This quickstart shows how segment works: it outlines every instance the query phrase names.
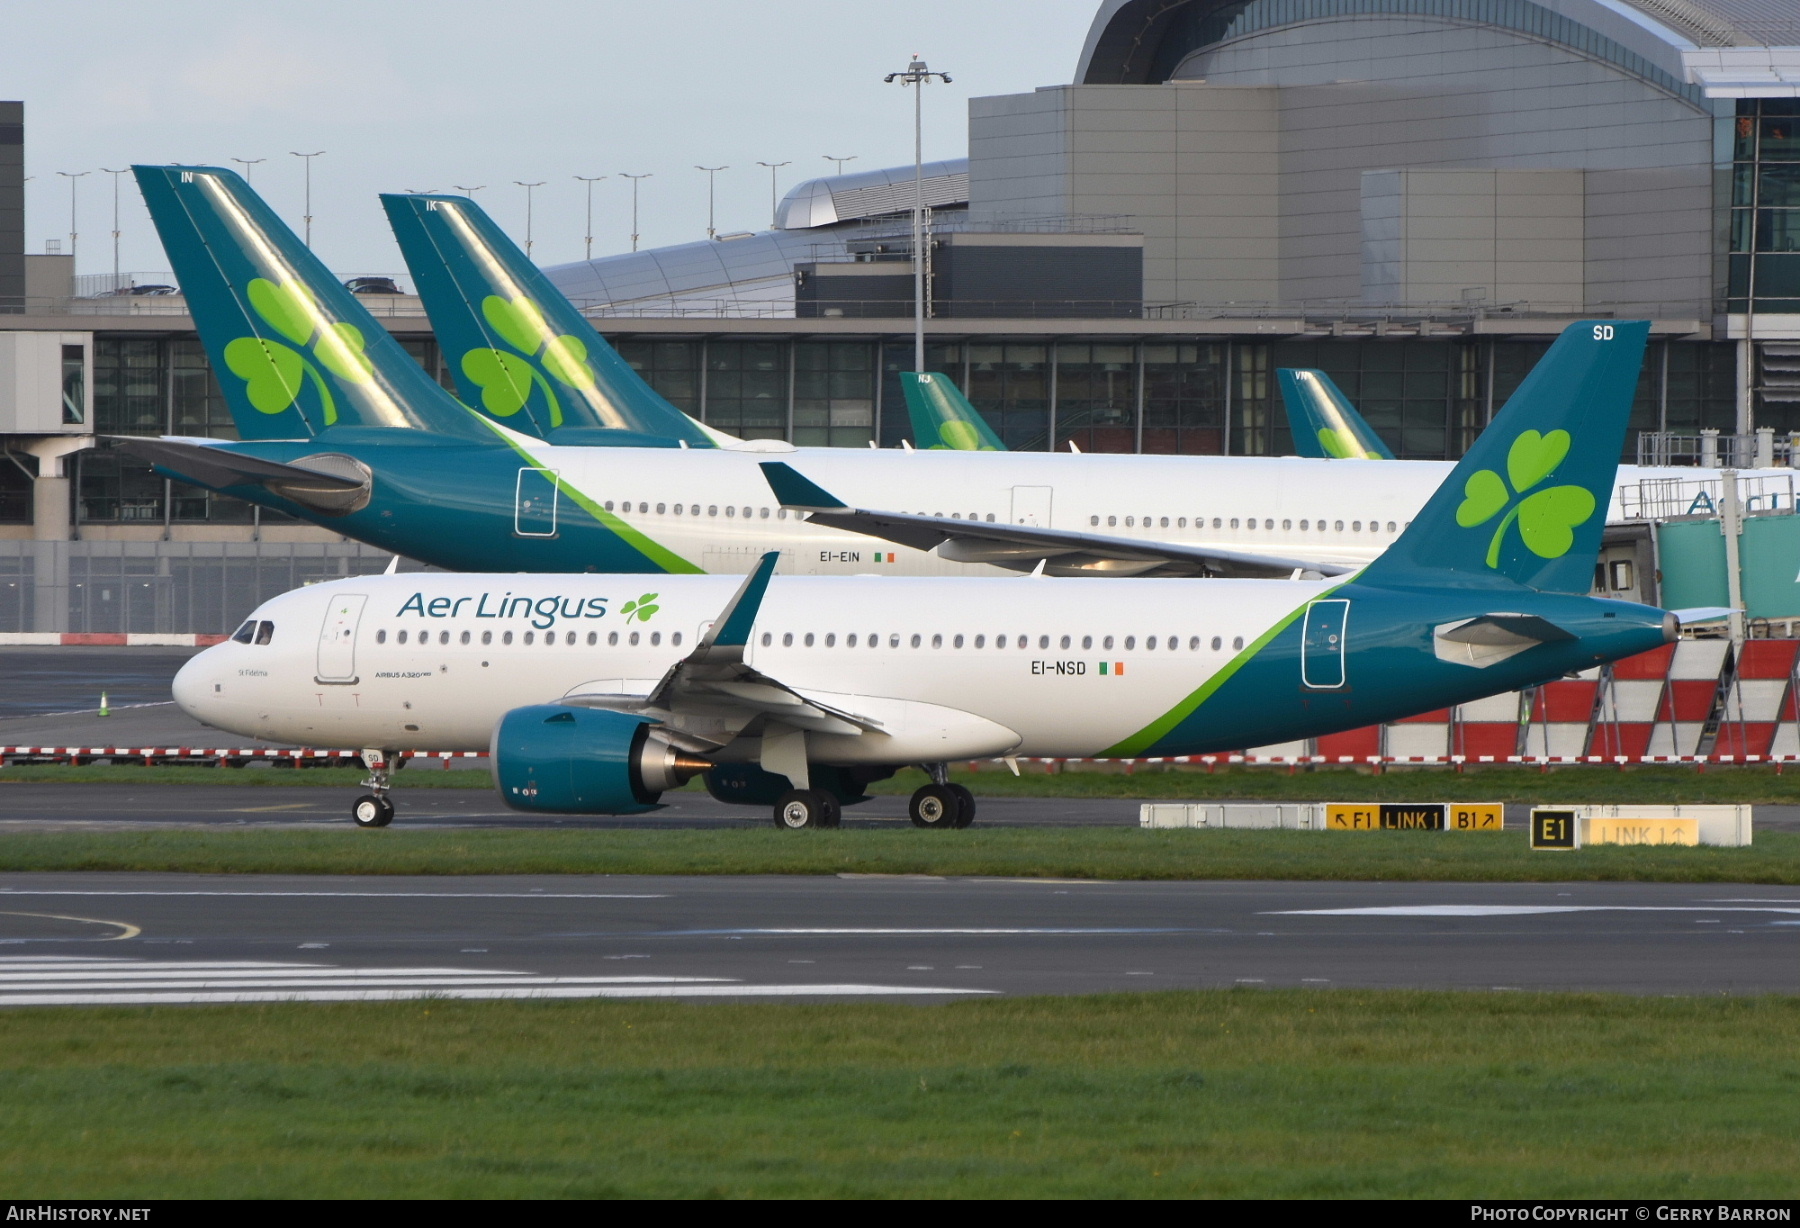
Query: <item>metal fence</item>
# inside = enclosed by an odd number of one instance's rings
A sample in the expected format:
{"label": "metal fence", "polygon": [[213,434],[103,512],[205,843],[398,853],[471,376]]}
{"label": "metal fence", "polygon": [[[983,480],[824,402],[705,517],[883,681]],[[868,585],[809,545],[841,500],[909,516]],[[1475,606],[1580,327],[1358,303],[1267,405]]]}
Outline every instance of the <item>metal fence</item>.
{"label": "metal fence", "polygon": [[258,603],[306,584],[383,571],[392,555],[361,543],[87,542],[0,541],[0,632],[151,633],[229,633]]}

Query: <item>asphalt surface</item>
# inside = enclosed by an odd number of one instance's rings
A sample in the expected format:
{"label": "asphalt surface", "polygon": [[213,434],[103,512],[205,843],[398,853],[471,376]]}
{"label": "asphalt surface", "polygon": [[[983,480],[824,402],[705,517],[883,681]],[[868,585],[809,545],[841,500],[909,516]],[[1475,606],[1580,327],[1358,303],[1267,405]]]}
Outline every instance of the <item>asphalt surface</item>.
{"label": "asphalt surface", "polygon": [[[81,784],[0,782],[0,832],[26,830],[117,830],[230,826],[290,828],[349,825],[350,806],[363,789],[315,785],[243,785]],[[392,794],[398,808],[395,830],[495,827],[591,829],[745,828],[771,825],[770,808],[721,804],[702,791],[665,793],[663,809],[635,816],[534,816],[506,809],[493,789],[400,788]],[[984,798],[978,803],[978,822],[985,826],[1137,826],[1140,802],[1135,799]],[[906,796],[875,798],[845,811],[846,828],[909,825]],[[251,773],[284,769],[241,769]]]}
{"label": "asphalt surface", "polygon": [[[348,825],[350,805],[363,789],[317,785],[245,785],[83,784],[0,782],[0,835],[10,831],[111,831],[171,828],[253,827],[298,829]],[[711,829],[764,827],[772,822],[769,809],[719,803],[700,790],[665,793],[663,809],[632,816],[538,816],[508,810],[491,789],[401,788],[392,794],[398,808],[394,831],[487,828],[576,829]],[[979,827],[1137,827],[1142,799],[982,797],[977,783]],[[909,826],[906,796],[878,797],[844,810],[846,829]],[[1754,821],[1758,831],[1800,831],[1800,806],[1756,806]],[[1508,804],[1507,825],[1524,832],[1530,806]],[[248,773],[285,769],[241,769]]]}
{"label": "asphalt surface", "polygon": [[181,666],[201,648],[106,647],[0,647],[0,675],[7,683],[0,695],[0,718],[98,710],[103,691],[112,706],[169,702],[171,681]]}
{"label": "asphalt surface", "polygon": [[1111,882],[893,877],[547,877],[387,878],[75,874],[0,875],[0,1005],[444,996],[479,997],[896,997],[929,1000],[976,994],[1066,994],[1196,987],[1388,987],[1595,990],[1645,994],[1739,993],[1800,990],[1800,888],[1703,884],[1522,884]]}

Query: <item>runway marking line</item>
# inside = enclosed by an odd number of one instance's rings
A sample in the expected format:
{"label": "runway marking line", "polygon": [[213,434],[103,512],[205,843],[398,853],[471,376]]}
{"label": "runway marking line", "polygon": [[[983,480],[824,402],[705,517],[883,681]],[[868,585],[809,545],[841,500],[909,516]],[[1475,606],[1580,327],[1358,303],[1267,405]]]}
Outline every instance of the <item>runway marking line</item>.
{"label": "runway marking line", "polygon": [[[67,921],[120,928],[121,933],[108,937],[93,939],[77,939],[74,941],[118,941],[138,937],[142,932],[140,927],[123,922],[74,916],[8,911],[0,911],[0,916],[14,916]],[[43,939],[39,941],[68,941],[57,939]]]}
{"label": "runway marking line", "polygon": [[88,890],[0,888],[0,896],[203,897],[280,898],[317,898],[436,899],[668,899],[667,893],[554,893],[542,892],[500,893],[308,891],[234,891]]}
{"label": "runway marking line", "polygon": [[883,927],[742,927],[738,928],[668,931],[652,931],[653,936],[731,936],[754,935],[777,936],[841,936],[1076,935],[1118,935],[1220,932],[1215,930],[1199,930],[1186,927],[943,927],[921,928]]}
{"label": "runway marking line", "polygon": [[1792,907],[1751,907],[1620,905],[1515,905],[1437,904],[1428,905],[1381,906],[1326,909],[1268,911],[1261,915],[1433,917],[1475,917],[1535,915],[1611,911],[1642,912],[1729,912],[1800,914],[1800,905]]}
{"label": "runway marking line", "polygon": [[736,978],[680,976],[561,976],[502,970],[438,968],[357,968],[261,961],[159,961],[51,956],[0,958],[0,1006],[198,1004],[307,1001],[390,1001],[442,998],[478,1000],[566,998],[803,997],[841,996],[987,995],[998,991],[957,987],[888,985],[842,982],[822,984],[748,984]]}

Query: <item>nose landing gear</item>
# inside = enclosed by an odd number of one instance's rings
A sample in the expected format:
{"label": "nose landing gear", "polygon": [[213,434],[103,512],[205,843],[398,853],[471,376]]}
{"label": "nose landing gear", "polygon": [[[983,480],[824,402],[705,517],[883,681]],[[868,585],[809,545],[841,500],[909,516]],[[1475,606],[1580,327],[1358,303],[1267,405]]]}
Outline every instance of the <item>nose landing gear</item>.
{"label": "nose landing gear", "polygon": [[387,795],[391,787],[392,764],[385,751],[365,748],[360,755],[370,774],[362,784],[373,791],[357,799],[352,808],[352,816],[357,826],[363,828],[379,828],[389,826],[395,815],[395,807]]}

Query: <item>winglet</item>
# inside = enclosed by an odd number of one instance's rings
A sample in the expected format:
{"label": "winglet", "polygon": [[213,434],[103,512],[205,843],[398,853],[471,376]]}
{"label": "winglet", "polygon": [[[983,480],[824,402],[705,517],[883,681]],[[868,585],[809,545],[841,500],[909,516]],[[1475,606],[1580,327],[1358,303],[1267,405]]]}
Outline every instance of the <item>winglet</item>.
{"label": "winglet", "polygon": [[760,466],[778,502],[784,507],[827,510],[845,509],[849,506],[782,462],[762,462]]}
{"label": "winglet", "polygon": [[741,649],[748,644],[750,633],[769,583],[779,559],[779,551],[765,553],[757,568],[749,575],[697,647],[695,655],[701,656],[716,648]]}

